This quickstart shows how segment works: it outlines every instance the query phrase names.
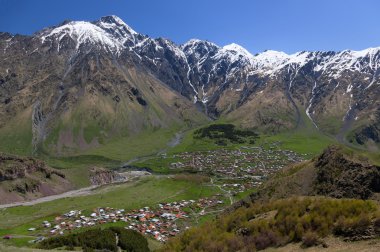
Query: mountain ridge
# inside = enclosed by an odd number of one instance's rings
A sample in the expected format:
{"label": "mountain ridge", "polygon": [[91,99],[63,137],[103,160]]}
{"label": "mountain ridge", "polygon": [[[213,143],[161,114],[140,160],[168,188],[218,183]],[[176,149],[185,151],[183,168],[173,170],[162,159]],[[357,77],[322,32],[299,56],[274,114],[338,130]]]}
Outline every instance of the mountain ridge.
{"label": "mountain ridge", "polygon": [[[35,84],[29,82],[25,77],[21,81],[16,71],[36,73],[47,64],[55,65],[56,80],[46,80],[45,89],[49,89],[47,83],[56,82],[58,86],[56,90],[49,90],[55,98],[57,102],[48,106],[58,111],[62,106],[60,101],[66,94],[67,79],[72,79],[69,90],[77,89],[72,95],[77,96],[79,81],[86,92],[89,82],[95,77],[101,97],[108,95],[110,89],[116,89],[112,82],[125,78],[125,72],[133,69],[142,76],[148,76],[177,94],[195,104],[194,108],[202,109],[207,116],[216,119],[220,118],[261,131],[273,133],[301,128],[311,123],[312,127],[343,142],[366,145],[376,149],[380,140],[380,47],[356,51],[346,50],[339,52],[310,52],[304,51],[289,55],[285,53],[270,50],[254,55],[235,43],[221,47],[211,42],[193,39],[181,45],[177,45],[168,39],[160,38],[151,38],[135,31],[116,16],[107,16],[93,22],[77,21],[67,21],[58,26],[43,29],[31,36],[12,35],[0,32],[0,51],[3,55],[0,65],[0,84],[3,88],[0,115],[9,115],[18,110],[13,103],[20,92],[14,89],[36,88]],[[109,73],[119,76],[105,87],[101,84]],[[114,90],[114,100],[120,100],[121,92]],[[36,105],[41,100],[36,97],[29,97]],[[49,134],[42,134],[37,142],[41,142]],[[35,68],[25,65],[26,61],[35,64]],[[138,101],[146,100],[141,92]],[[152,94],[152,98],[160,98],[156,94]]]}

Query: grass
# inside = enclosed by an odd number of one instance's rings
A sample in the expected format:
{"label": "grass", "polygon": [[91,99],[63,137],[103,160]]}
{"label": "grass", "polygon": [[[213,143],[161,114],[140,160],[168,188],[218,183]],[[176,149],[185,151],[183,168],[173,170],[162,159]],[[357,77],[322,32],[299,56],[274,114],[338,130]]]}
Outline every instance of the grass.
{"label": "grass", "polygon": [[145,160],[140,161],[133,163],[134,166],[142,168],[150,168],[153,172],[163,174],[171,174],[176,173],[183,172],[182,170],[178,169],[170,169],[170,164],[176,162],[181,161],[181,159],[180,158],[170,157],[170,156],[166,158],[156,157],[149,158]]}
{"label": "grass", "polygon": [[61,169],[68,169],[74,167],[79,168],[83,168],[88,167],[94,165],[100,166],[108,168],[112,168],[121,164],[119,163],[121,162],[114,160],[102,156],[92,155],[78,155],[80,156],[58,157],[45,157],[43,158],[46,162],[49,165],[54,168]]}
{"label": "grass", "polygon": [[7,124],[7,125],[0,129],[0,151],[3,152],[15,154],[20,155],[32,155],[32,123],[30,119],[31,118],[30,111],[27,111],[16,117],[11,119]]}
{"label": "grass", "polygon": [[[0,251],[3,252],[16,252],[14,251],[21,252],[46,252],[46,250],[35,249],[29,248],[24,248],[12,246],[9,246],[9,245],[5,243],[6,244],[1,244],[1,241],[0,243]],[[68,250],[59,249],[61,250],[48,250],[50,251],[63,252]]]}
{"label": "grass", "polygon": [[156,240],[154,240],[150,238],[146,239],[148,240],[148,246],[151,251],[155,251],[161,248],[162,247],[162,243]]}
{"label": "grass", "polygon": [[368,158],[369,160],[372,164],[380,166],[380,152],[378,151],[373,151],[365,150],[358,148],[354,146],[342,146],[344,151],[347,153],[350,153],[351,155],[355,155],[355,154]]}
{"label": "grass", "polygon": [[87,168],[82,168],[78,167],[80,168],[77,168],[67,169],[62,172],[67,176],[65,177],[73,184],[75,188],[80,188],[87,187],[91,185],[89,177],[90,177],[89,169]]}
{"label": "grass", "polygon": [[241,192],[233,196],[234,202],[237,202],[238,201],[246,198],[253,193],[255,193],[257,190],[257,188],[252,188],[243,192]]}
{"label": "grass", "polygon": [[144,131],[143,133],[128,137],[124,137],[108,143],[106,143],[98,148],[86,152],[87,155],[92,155],[101,156],[110,159],[115,160],[124,161],[140,156],[146,156],[154,154],[159,151],[168,147],[167,144],[179,129],[175,127],[172,128],[155,130]]}
{"label": "grass", "polygon": [[325,148],[331,144],[335,141],[331,139],[320,134],[309,134],[302,132],[296,132],[294,133],[284,133],[276,135],[270,136],[265,136],[265,141],[273,141],[271,142],[279,141],[283,144],[280,146],[284,149],[288,149],[303,154],[308,154],[310,157],[319,154]]}
{"label": "grass", "polygon": [[[9,240],[6,242],[4,242],[4,245],[9,245],[17,247],[25,247],[29,245],[30,243],[28,242],[34,239],[33,237],[19,237],[11,240]],[[2,251],[1,249],[0,251]]]}
{"label": "grass", "polygon": [[380,153],[378,152],[363,152],[362,155],[366,156],[368,158],[376,165],[380,166]]}
{"label": "grass", "polygon": [[219,193],[219,189],[184,180],[175,180],[171,178],[165,177],[154,178],[150,177],[131,183],[105,187],[101,188],[94,194],[86,196],[66,198],[30,206],[22,206],[0,210],[0,235],[9,234],[29,234],[27,228],[40,226],[42,220],[48,220],[58,215],[73,209],[86,210],[90,211],[95,208],[100,207],[105,207],[124,208],[127,210],[139,208],[143,206],[153,206],[161,202],[169,202],[184,199],[195,199],[210,196]]}
{"label": "grass", "polygon": [[324,148],[331,144],[336,143],[336,140],[324,134],[315,127],[305,113],[301,113],[301,124],[297,129],[283,133],[281,133],[274,135],[268,135],[260,139],[269,142],[279,141],[282,143],[281,148],[286,149],[292,150],[301,154],[307,154],[310,158],[321,153]]}

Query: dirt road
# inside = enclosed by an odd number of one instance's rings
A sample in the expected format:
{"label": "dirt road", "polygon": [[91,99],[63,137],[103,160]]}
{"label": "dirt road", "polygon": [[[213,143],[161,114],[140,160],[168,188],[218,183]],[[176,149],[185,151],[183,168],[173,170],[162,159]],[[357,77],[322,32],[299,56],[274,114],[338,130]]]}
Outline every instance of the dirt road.
{"label": "dirt road", "polygon": [[48,196],[29,201],[11,203],[7,204],[0,205],[0,209],[2,209],[19,206],[29,206],[41,203],[46,202],[52,201],[58,199],[72,197],[87,195],[91,194],[92,193],[90,192],[100,186],[97,185],[93,185],[93,186],[83,188],[76,190],[68,191],[64,193],[55,195]]}

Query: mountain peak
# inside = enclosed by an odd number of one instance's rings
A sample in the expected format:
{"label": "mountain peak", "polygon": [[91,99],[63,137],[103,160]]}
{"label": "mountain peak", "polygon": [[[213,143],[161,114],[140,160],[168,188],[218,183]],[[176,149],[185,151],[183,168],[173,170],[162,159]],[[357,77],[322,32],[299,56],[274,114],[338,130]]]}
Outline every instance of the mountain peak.
{"label": "mountain peak", "polygon": [[254,56],[254,66],[258,69],[262,69],[266,70],[270,69],[271,70],[273,69],[280,64],[281,64],[289,59],[289,55],[283,52],[279,51],[269,50],[267,50]]}
{"label": "mountain peak", "polygon": [[72,21],[62,25],[45,31],[39,36],[43,44],[50,39],[53,43],[55,40],[58,44],[57,50],[59,51],[61,42],[64,38],[68,37],[76,42],[77,51],[82,44],[87,44],[100,45],[105,47],[110,50],[115,51],[115,50],[119,51],[122,46],[122,42],[117,40],[110,34],[105,30],[98,26],[90,22],[82,21]]}
{"label": "mountain peak", "polygon": [[183,44],[183,48],[184,47],[192,45],[195,46],[195,45],[204,44],[210,45],[217,46],[217,45],[213,43],[206,40],[202,40],[194,38],[192,39],[191,39],[187,42]]}
{"label": "mountain peak", "polygon": [[108,15],[110,16],[105,16],[100,18],[100,20],[96,23],[100,26],[101,26],[106,29],[114,29],[122,27],[124,28],[130,33],[134,35],[135,35],[138,33],[135,31],[120,18],[118,16],[114,15]]}
{"label": "mountain peak", "polygon": [[284,60],[290,57],[289,56],[289,55],[281,51],[269,50],[267,50],[263,52],[256,55],[255,58],[255,59],[259,60],[270,61],[277,61]]}
{"label": "mountain peak", "polygon": [[254,56],[247,50],[243,47],[235,43],[230,43],[232,44],[225,45],[223,48],[223,49],[228,51],[232,51],[245,56],[252,57]]}
{"label": "mountain peak", "polygon": [[100,18],[100,21],[110,23],[124,24],[124,21],[122,19],[115,15],[107,15],[109,16],[104,16]]}
{"label": "mountain peak", "polygon": [[82,21],[67,21],[58,26],[47,29],[40,33],[40,38],[43,44],[47,41],[56,42],[58,43],[57,50],[59,51],[61,47],[61,40],[68,37],[76,42],[77,51],[82,44],[90,44],[105,48],[110,51],[119,53],[122,50],[127,46],[132,46],[136,44],[136,38],[139,34],[130,27],[120,18],[114,15],[105,16],[94,22]]}
{"label": "mountain peak", "polygon": [[232,43],[233,44],[226,45],[220,49],[218,53],[214,56],[217,58],[222,58],[226,57],[230,59],[231,62],[236,62],[240,60],[244,60],[245,64],[252,65],[253,61],[253,55],[244,48],[238,44]]}

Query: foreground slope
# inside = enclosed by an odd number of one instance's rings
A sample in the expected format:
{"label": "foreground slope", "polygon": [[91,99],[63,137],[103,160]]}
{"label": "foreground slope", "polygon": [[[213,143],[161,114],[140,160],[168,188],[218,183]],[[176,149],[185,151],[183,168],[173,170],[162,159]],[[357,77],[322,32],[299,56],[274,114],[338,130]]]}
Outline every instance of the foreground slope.
{"label": "foreground slope", "polygon": [[[285,246],[284,251],[295,246],[286,244],[299,242],[298,247],[320,246],[319,249],[331,246],[335,249],[346,249],[344,241],[356,241],[380,238],[380,212],[379,201],[363,200],[370,198],[376,199],[379,191],[380,167],[371,164],[367,159],[339,147],[332,146],[327,149],[317,158],[286,169],[272,178],[248,198],[237,203],[227,211],[214,220],[196,228],[191,229],[168,243],[162,251],[253,251],[265,249],[269,247],[280,247]],[[353,247],[366,249],[368,251],[376,251],[370,246],[361,244]],[[372,240],[376,246],[378,240]],[[352,248],[351,244],[346,246]]]}
{"label": "foreground slope", "polygon": [[339,237],[343,239],[353,241],[378,238],[380,236],[379,219],[380,208],[376,202],[351,199],[335,199],[319,197],[307,197],[303,198],[296,198],[284,199],[260,203],[255,203],[248,207],[239,208],[232,213],[223,215],[215,220],[196,228],[191,229],[180,236],[172,239],[161,251],[253,251],[260,250],[270,247],[280,247],[292,242],[302,242],[303,247],[317,246],[326,247],[330,246],[323,239],[329,236]]}
{"label": "foreground slope", "polygon": [[380,167],[372,164],[367,158],[357,154],[355,152],[336,146],[330,146],[319,156],[309,161],[289,167],[278,173],[270,180],[265,185],[256,195],[251,195],[252,199],[259,198],[261,199],[282,198],[294,196],[321,195],[337,198],[378,199],[378,195],[380,191]]}

